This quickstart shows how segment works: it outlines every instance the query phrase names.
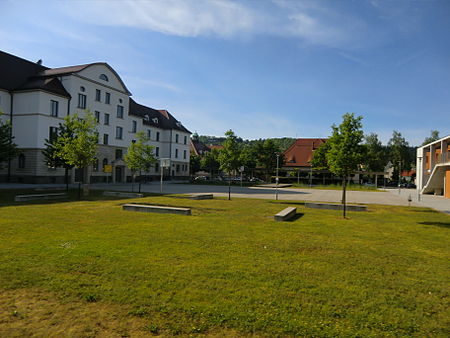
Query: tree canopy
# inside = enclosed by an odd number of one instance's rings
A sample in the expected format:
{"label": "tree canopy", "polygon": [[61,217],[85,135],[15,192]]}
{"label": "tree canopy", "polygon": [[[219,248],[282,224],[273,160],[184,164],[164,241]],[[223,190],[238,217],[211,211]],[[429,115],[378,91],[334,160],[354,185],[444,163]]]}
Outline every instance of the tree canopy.
{"label": "tree canopy", "polygon": [[137,140],[129,145],[127,152],[124,157],[124,160],[130,170],[135,171],[142,171],[147,172],[157,160],[154,154],[154,146],[148,144],[149,140],[145,133],[141,131],[136,134]]}
{"label": "tree canopy", "polygon": [[422,144],[422,146],[423,146],[432,142],[436,141],[440,139],[439,132],[438,130],[431,130],[430,136],[426,138]]}

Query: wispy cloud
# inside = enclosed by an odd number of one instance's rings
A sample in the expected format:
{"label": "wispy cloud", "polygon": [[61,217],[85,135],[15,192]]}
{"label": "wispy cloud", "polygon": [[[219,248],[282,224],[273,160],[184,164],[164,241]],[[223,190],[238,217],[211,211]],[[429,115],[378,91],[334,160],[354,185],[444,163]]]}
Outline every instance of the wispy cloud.
{"label": "wispy cloud", "polygon": [[156,87],[164,89],[169,91],[176,92],[181,92],[182,90],[177,86],[170,83],[165,82],[156,80],[150,80],[132,76],[124,76],[124,78],[126,78],[127,83],[141,87],[144,86]]}
{"label": "wispy cloud", "polygon": [[153,31],[165,34],[187,37],[212,36],[224,38],[258,35],[282,36],[299,39],[308,43],[336,47],[343,47],[358,35],[355,26],[361,25],[361,21],[357,17],[347,21],[345,16],[337,12],[314,5],[295,1],[253,2],[237,2],[229,0],[198,0],[192,1],[170,0],[136,1],[110,1],[99,0],[92,1],[62,2],[58,4],[67,15],[90,24],[99,25],[130,27]]}

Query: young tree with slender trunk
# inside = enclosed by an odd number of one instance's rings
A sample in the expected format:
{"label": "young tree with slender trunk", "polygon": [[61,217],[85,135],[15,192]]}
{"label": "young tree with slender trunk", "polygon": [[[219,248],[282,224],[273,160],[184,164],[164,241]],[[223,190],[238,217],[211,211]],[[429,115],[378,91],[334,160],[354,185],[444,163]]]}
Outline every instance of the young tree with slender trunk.
{"label": "young tree with slender trunk", "polygon": [[[154,152],[154,146],[147,144],[149,142],[149,138],[145,134],[144,132],[139,132],[136,134],[137,138],[136,142],[130,144],[128,148],[127,152],[124,157],[124,160],[128,167],[133,173],[133,180],[132,187],[134,184],[136,171],[140,171],[148,172],[153,164],[157,162]],[[139,194],[141,191],[141,178],[139,181]]]}
{"label": "young tree with slender trunk", "polygon": [[361,143],[364,136],[362,129],[362,116],[355,117],[353,113],[347,113],[343,115],[343,121],[339,126],[333,125],[332,127],[333,131],[332,135],[327,142],[329,148],[326,154],[326,159],[331,172],[342,177],[342,193],[343,215],[344,219],[346,216],[346,191],[347,179],[352,172],[358,169],[358,165],[362,164],[364,151]]}
{"label": "young tree with slender trunk", "polygon": [[[62,132],[59,136],[55,145],[57,150],[56,155],[72,166],[84,171],[88,166],[94,162],[97,151],[98,141],[97,126],[97,122],[92,113],[87,112],[84,118],[82,118],[75,114],[66,117],[64,120]],[[79,198],[81,198],[81,187],[79,184]],[[84,183],[84,174],[81,182]]]}
{"label": "young tree with slender trunk", "polygon": [[20,152],[16,145],[13,141],[14,137],[12,135],[12,129],[10,121],[5,121],[1,118],[2,113],[0,110],[0,170],[2,167],[2,163],[7,162],[18,156]]}
{"label": "young tree with slender trunk", "polygon": [[231,200],[231,176],[232,172],[238,169],[240,165],[240,147],[237,141],[237,137],[232,130],[228,130],[225,134],[226,138],[223,144],[223,147],[220,151],[218,158],[220,165],[220,169],[226,171],[228,174],[229,183],[228,196],[228,200]]}

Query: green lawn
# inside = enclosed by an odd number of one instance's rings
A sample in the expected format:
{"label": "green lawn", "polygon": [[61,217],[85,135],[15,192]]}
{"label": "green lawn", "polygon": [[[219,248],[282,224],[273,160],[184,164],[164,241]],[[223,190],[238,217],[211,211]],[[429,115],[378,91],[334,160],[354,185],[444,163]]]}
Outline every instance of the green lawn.
{"label": "green lawn", "polygon": [[[135,200],[140,202],[193,207],[192,216],[138,213],[122,211],[121,204],[131,200],[111,199],[24,205],[6,202],[13,193],[2,192],[4,205],[0,207],[0,290],[7,293],[36,290],[53,295],[60,304],[66,303],[109,306],[119,314],[143,320],[142,332],[166,335],[188,334],[280,336],[299,335],[322,337],[339,336],[369,337],[390,336],[447,336],[450,325],[450,217],[428,209],[381,206],[369,206],[369,212],[351,213],[348,220],[341,219],[339,211],[306,209],[299,202],[293,203],[246,199],[193,201],[184,198],[153,196]],[[288,205],[297,206],[302,216],[291,222],[274,222],[271,216]],[[8,322],[20,327],[19,314],[10,312]],[[5,327],[5,321],[0,320],[0,333]]]}

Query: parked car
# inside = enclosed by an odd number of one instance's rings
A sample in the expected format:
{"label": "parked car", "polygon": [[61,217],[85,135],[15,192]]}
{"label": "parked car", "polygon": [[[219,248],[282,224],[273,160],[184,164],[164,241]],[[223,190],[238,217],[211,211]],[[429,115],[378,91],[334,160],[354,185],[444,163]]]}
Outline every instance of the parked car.
{"label": "parked car", "polygon": [[208,180],[208,177],[204,176],[198,176],[194,178],[194,181],[204,181]]}

